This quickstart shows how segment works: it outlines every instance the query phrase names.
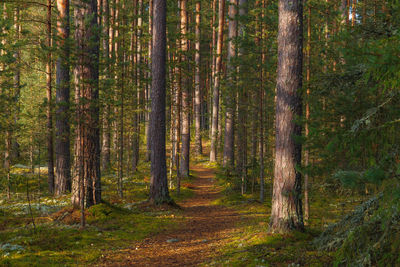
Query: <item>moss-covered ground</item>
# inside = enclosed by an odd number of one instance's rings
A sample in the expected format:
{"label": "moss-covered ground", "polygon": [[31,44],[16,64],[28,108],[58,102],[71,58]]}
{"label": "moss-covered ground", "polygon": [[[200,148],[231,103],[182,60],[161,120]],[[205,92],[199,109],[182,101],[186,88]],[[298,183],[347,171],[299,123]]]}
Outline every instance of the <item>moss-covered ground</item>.
{"label": "moss-covered ground", "polygon": [[[86,227],[81,230],[80,223],[80,212],[69,206],[70,195],[55,198],[45,193],[46,179],[46,168],[41,168],[40,178],[37,166],[35,174],[33,175],[29,168],[21,165],[16,166],[12,171],[13,180],[11,200],[7,200],[6,194],[2,195],[0,199],[0,266],[80,266],[95,264],[102,256],[110,251],[121,249],[131,246],[132,242],[166,230],[176,228],[184,220],[179,209],[144,207],[143,202],[148,198],[149,178],[149,163],[142,163],[135,175],[128,175],[124,177],[124,199],[119,198],[115,186],[117,177],[110,172],[102,177],[102,195],[104,203],[88,208],[85,213]],[[171,190],[171,194],[176,201],[191,197],[193,193],[189,187],[192,178],[182,181],[181,195],[177,196],[175,190]],[[29,192],[29,202],[27,196],[27,184]]]}
{"label": "moss-covered ground", "polygon": [[259,188],[255,187],[254,193],[240,195],[235,178],[227,179],[223,169],[217,173],[219,185],[225,187],[223,197],[217,200],[215,204],[228,206],[240,213],[240,220],[236,222],[236,229],[230,242],[219,250],[217,258],[204,265],[211,266],[331,266],[335,256],[334,252],[319,251],[312,242],[329,224],[335,222],[363,201],[360,197],[351,197],[351,195],[330,193],[321,189],[313,188],[310,198],[310,218],[304,232],[294,232],[290,234],[268,234],[268,227],[271,204],[272,181],[267,176],[266,183],[266,194],[264,203],[259,202]]}
{"label": "moss-covered ground", "polygon": [[[60,266],[95,265],[108,255],[126,249],[132,249],[132,244],[145,238],[155,236],[159,233],[179,228],[186,220],[183,210],[163,207],[151,208],[142,205],[148,196],[149,176],[149,163],[142,163],[135,175],[127,175],[124,179],[124,198],[119,199],[116,188],[116,177],[111,171],[102,177],[104,203],[89,208],[85,213],[87,225],[83,230],[79,225],[80,213],[69,206],[69,195],[57,199],[42,193],[45,186],[45,169],[41,170],[40,180],[37,172],[33,175],[23,166],[17,166],[13,171],[14,190],[11,201],[6,200],[6,195],[1,195],[0,212],[0,266]],[[209,205],[222,205],[240,215],[234,217],[234,228],[215,251],[212,259],[205,260],[204,265],[211,266],[328,266],[333,264],[335,252],[320,251],[312,244],[312,240],[322,232],[330,223],[335,222],[362,202],[362,198],[348,195],[331,193],[321,188],[313,188],[310,198],[310,218],[305,232],[296,232],[284,235],[267,233],[270,210],[271,188],[271,177],[266,178],[266,194],[264,203],[258,201],[258,188],[256,180],[253,194],[249,183],[248,194],[241,195],[237,187],[238,179],[214,165],[207,164],[205,158],[196,158],[197,163],[217,170],[215,185],[223,191]],[[179,198],[172,189],[171,194],[177,202],[193,197],[191,182],[197,178],[192,176],[182,182],[183,187]],[[27,183],[29,188],[30,206],[27,200]]]}

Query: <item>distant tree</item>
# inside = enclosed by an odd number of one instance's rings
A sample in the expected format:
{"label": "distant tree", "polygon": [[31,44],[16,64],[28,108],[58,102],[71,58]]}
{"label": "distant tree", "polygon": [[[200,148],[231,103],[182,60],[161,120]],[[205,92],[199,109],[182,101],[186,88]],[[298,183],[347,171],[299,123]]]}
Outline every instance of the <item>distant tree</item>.
{"label": "distant tree", "polygon": [[[180,47],[182,51],[181,58],[182,70],[181,70],[182,94],[182,133],[181,131],[182,139],[180,173],[179,177],[189,177],[190,146],[190,88],[190,84],[189,68],[188,59],[189,43],[187,35],[188,33],[188,21],[187,0],[181,0],[180,13],[181,22],[180,26],[181,36],[181,42]],[[180,186],[178,183],[178,189]]]}
{"label": "distant tree", "polygon": [[201,124],[201,108],[202,104],[201,83],[201,50],[200,52],[201,46],[201,1],[199,0],[196,3],[196,16],[195,23],[196,21],[195,32],[195,93],[194,106],[195,128],[195,151],[198,155],[202,155],[202,147]]}
{"label": "distant tree", "polygon": [[111,69],[109,65],[110,63],[110,37],[109,39],[110,31],[110,9],[109,0],[102,0],[102,8],[101,12],[102,18],[102,42],[103,68],[103,73],[105,80],[103,84],[103,89],[104,93],[107,98],[104,104],[103,113],[103,120],[102,143],[102,147],[101,151],[102,155],[102,171],[110,169],[111,159],[111,125],[110,121],[111,117],[111,107],[109,99],[111,94],[110,89],[111,91],[110,81],[111,83]]}
{"label": "distant tree", "polygon": [[52,99],[52,81],[53,77],[52,56],[52,51],[51,53],[52,45],[52,1],[48,0],[47,3],[47,48],[48,50],[46,66],[46,80],[47,106],[47,146],[48,178],[48,184],[49,190],[52,194],[54,191],[55,184],[54,171],[54,157],[53,134]]}
{"label": "distant tree", "polygon": [[69,70],[70,66],[70,48],[69,39],[70,29],[69,22],[70,18],[69,13],[69,0],[57,0],[58,17],[57,22],[57,46],[60,50],[58,56],[56,70],[56,133],[55,148],[56,164],[55,187],[55,195],[62,195],[71,189],[71,175],[70,171],[71,167],[70,156],[70,116],[69,112],[70,100],[70,74]]}
{"label": "distant tree", "polygon": [[[225,136],[224,140],[223,161],[223,165],[226,167],[230,166],[234,166],[234,128],[235,106],[236,83],[235,85],[236,67],[233,62],[236,55],[237,48],[235,44],[238,41],[236,40],[238,29],[237,13],[238,9],[238,0],[230,0],[229,7],[228,15],[229,19],[228,34],[228,47],[227,66],[227,70],[228,82],[226,90],[224,93],[224,98],[226,107],[225,118]],[[243,125],[238,126],[243,128]]]}
{"label": "distant tree", "polygon": [[84,201],[86,208],[95,204],[99,204],[101,200],[100,163],[99,103],[99,36],[97,16],[97,0],[83,1],[75,1],[74,11],[75,25],[76,29],[75,34],[76,45],[75,50],[77,61],[74,67],[75,85],[76,117],[75,162],[75,174],[72,183],[72,202],[74,206],[81,206]]}
{"label": "distant tree", "polygon": [[224,23],[225,7],[225,0],[219,0],[219,11],[218,34],[218,39],[217,43],[216,56],[214,77],[212,93],[212,113],[211,136],[210,158],[210,162],[216,162],[217,158],[217,144],[218,130],[219,108],[220,108],[219,103],[219,98],[220,76],[222,61],[223,34]]}

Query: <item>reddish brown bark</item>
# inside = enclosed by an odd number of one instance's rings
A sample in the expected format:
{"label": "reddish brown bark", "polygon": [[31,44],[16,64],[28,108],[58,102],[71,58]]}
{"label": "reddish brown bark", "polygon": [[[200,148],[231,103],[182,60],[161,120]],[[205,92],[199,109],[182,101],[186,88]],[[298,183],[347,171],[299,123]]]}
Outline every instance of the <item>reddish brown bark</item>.
{"label": "reddish brown bark", "polygon": [[153,5],[153,38],[152,61],[152,81],[151,98],[152,102],[151,119],[151,127],[152,131],[151,142],[151,168],[150,191],[149,202],[155,204],[169,203],[172,201],[169,195],[167,180],[166,159],[166,146],[165,142],[166,128],[166,69],[166,0],[154,0]]}
{"label": "reddish brown bark", "polygon": [[70,98],[70,84],[69,61],[70,50],[68,42],[70,32],[69,21],[69,0],[57,0],[58,17],[57,22],[57,32],[58,38],[57,47],[61,48],[60,54],[57,60],[56,73],[56,134],[55,147],[56,165],[55,188],[55,195],[62,195],[71,189],[71,176],[70,171],[71,167],[70,154],[70,124],[69,120],[70,116],[69,112]]}
{"label": "reddish brown bark", "polygon": [[219,108],[219,96],[220,76],[222,61],[223,34],[224,23],[225,7],[225,0],[219,0],[219,9],[218,38],[217,47],[214,79],[213,90],[213,99],[212,97],[213,105],[212,114],[211,137],[210,158],[210,162],[216,162],[217,158],[217,144],[218,130]]}
{"label": "reddish brown bark", "polygon": [[279,0],[278,54],[276,124],[276,137],[275,166],[270,227],[270,232],[286,232],[295,229],[303,229],[303,218],[301,198],[301,174],[297,169],[301,163],[301,144],[295,141],[301,134],[301,126],[295,122],[302,116],[302,104],[300,92],[302,84],[302,0]]}
{"label": "reddish brown bark", "polygon": [[99,84],[99,36],[97,30],[97,0],[91,0],[89,1],[75,1],[76,6],[74,10],[75,24],[76,29],[75,33],[77,60],[74,70],[75,82],[76,118],[77,122],[75,149],[75,173],[72,185],[72,204],[76,207],[81,206],[84,200],[86,207],[100,203],[101,199],[100,168],[100,149],[99,116]]}

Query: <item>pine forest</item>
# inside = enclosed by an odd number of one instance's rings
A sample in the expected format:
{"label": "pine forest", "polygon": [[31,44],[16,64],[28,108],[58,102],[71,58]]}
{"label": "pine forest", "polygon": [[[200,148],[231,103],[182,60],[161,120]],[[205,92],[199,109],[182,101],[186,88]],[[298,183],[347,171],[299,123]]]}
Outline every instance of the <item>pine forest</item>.
{"label": "pine forest", "polygon": [[400,266],[400,0],[0,0],[0,266]]}

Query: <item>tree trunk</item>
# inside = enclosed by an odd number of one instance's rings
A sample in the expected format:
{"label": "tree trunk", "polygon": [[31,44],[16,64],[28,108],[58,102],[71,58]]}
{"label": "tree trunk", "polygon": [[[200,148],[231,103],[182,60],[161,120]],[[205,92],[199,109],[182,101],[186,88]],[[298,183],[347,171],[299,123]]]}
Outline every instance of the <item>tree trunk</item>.
{"label": "tree trunk", "polygon": [[[238,90],[238,107],[238,155],[240,160],[238,165],[239,173],[241,177],[241,190],[242,194],[246,193],[247,189],[247,133],[247,121],[248,107],[249,105],[248,100],[248,96],[246,88],[242,85]],[[239,0],[239,14],[241,19],[246,15],[247,11],[245,7],[246,5],[246,0]],[[239,33],[242,40],[244,37],[244,24],[240,22]],[[239,52],[239,58],[243,56],[244,51],[243,47],[240,47]],[[241,66],[238,66],[238,73],[242,72],[241,71]],[[243,77],[243,75],[240,76]]]}
{"label": "tree trunk", "polygon": [[201,38],[201,33],[200,29],[201,25],[201,1],[196,1],[196,22],[195,37],[196,41],[195,46],[195,63],[196,67],[195,72],[195,104],[194,108],[195,118],[195,150],[197,155],[202,155],[202,148],[201,127],[201,107],[202,103],[201,98],[201,83],[200,79],[201,79],[200,75],[201,59],[200,53],[201,43],[200,44]]}
{"label": "tree trunk", "polygon": [[111,107],[108,99],[111,95],[110,92],[110,88],[109,84],[111,80],[111,69],[109,68],[110,60],[110,37],[109,39],[110,31],[110,15],[109,0],[102,0],[102,32],[103,38],[102,42],[103,50],[104,75],[106,80],[104,83],[104,93],[107,98],[104,108],[103,113],[103,121],[102,144],[102,170],[105,171],[110,168],[111,160],[111,130],[110,115]]}
{"label": "tree trunk", "polygon": [[[228,83],[224,98],[226,107],[225,120],[225,135],[224,142],[223,159],[223,163],[224,167],[230,167],[234,166],[234,125],[235,103],[236,83],[235,85],[236,78],[236,74],[235,67],[232,60],[236,57],[236,41],[238,28],[237,25],[238,24],[237,17],[238,0],[230,0],[228,15],[229,19],[228,34],[228,42],[227,75]],[[241,124],[237,127],[243,127]]]}
{"label": "tree trunk", "polygon": [[296,124],[296,120],[302,116],[302,103],[300,93],[302,86],[302,0],[279,0],[278,54],[277,87],[276,126],[276,137],[275,166],[270,227],[270,232],[286,232],[296,229],[303,229],[303,218],[301,198],[301,175],[297,168],[301,163],[301,144],[295,141],[301,136],[301,126]]}
{"label": "tree trunk", "polygon": [[98,89],[99,75],[98,69],[99,61],[99,34],[96,30],[98,26],[97,21],[97,0],[91,0],[89,1],[75,1],[76,6],[74,10],[75,24],[76,29],[75,36],[76,43],[77,61],[74,68],[75,80],[76,117],[77,121],[76,135],[75,166],[76,173],[72,182],[72,204],[78,208],[84,199],[86,207],[100,203],[101,199],[100,168],[100,156],[99,111],[99,93]]}
{"label": "tree trunk", "polygon": [[52,58],[51,48],[52,44],[51,39],[51,24],[52,0],[47,0],[47,42],[48,50],[46,66],[46,83],[47,105],[47,147],[48,179],[48,188],[50,193],[53,194],[54,190],[54,168],[53,153],[54,155],[53,146],[53,134],[52,111]]}
{"label": "tree trunk", "polygon": [[[124,27],[121,28],[121,33],[122,38],[120,46],[122,48],[118,50],[118,67],[119,65],[121,75],[117,82],[119,90],[120,98],[119,103],[120,101],[119,124],[119,135],[118,140],[119,145],[118,154],[119,152],[118,159],[118,194],[120,198],[123,198],[123,180],[124,144],[124,111],[125,87],[124,89],[125,83],[125,68],[124,64],[125,60],[124,59],[125,52],[124,39],[125,41]],[[125,3],[123,1],[121,11],[125,11]],[[124,26],[124,17],[122,14],[121,23]]]}
{"label": "tree trunk", "polygon": [[[150,124],[150,104],[149,99],[151,87],[151,85],[149,81],[147,84],[147,90],[145,98],[146,104],[146,124],[145,131],[147,143],[146,144],[147,146],[146,161],[150,161],[151,155],[151,139],[150,141],[151,136],[150,131],[151,133]],[[149,27],[148,29],[149,33],[148,54],[149,58],[148,60],[149,74],[149,78],[151,78],[151,68],[152,40],[152,22],[153,4],[153,0],[149,0]]]}
{"label": "tree trunk", "polygon": [[185,69],[181,72],[182,78],[182,88],[183,86],[182,95],[182,141],[180,171],[180,177],[189,177],[190,143],[190,99],[189,88],[190,84],[189,69],[189,65],[187,61],[188,46],[187,31],[188,20],[187,13],[187,0],[180,0],[181,5],[180,9],[181,17],[180,27],[181,35],[181,46],[182,56],[181,60],[182,68]]}
{"label": "tree trunk", "polygon": [[352,0],[352,10],[351,14],[352,18],[351,21],[351,26],[353,26],[354,27],[356,23],[356,12],[357,4],[357,0]]}
{"label": "tree trunk", "polygon": [[151,119],[151,156],[151,168],[150,191],[149,201],[153,204],[171,203],[171,199],[169,193],[167,181],[166,158],[166,146],[165,142],[166,130],[166,82],[166,0],[154,0],[153,5],[153,35],[152,64],[152,83],[151,98],[152,102]]}
{"label": "tree trunk", "polygon": [[70,51],[68,41],[70,32],[69,21],[69,0],[57,0],[58,17],[57,24],[57,31],[58,41],[57,45],[61,50],[57,61],[56,72],[56,136],[55,149],[56,161],[55,194],[58,195],[62,195],[71,189],[71,176],[70,171],[71,167],[70,156],[70,124],[69,120],[70,90],[70,84],[69,61]]}
{"label": "tree trunk", "polygon": [[[307,27],[307,36],[306,59],[306,81],[307,87],[306,91],[305,120],[305,137],[307,141],[309,134],[309,128],[310,108],[309,104],[310,86],[311,62],[311,31],[311,8],[312,7],[308,6]],[[309,180],[308,169],[304,176],[304,216],[305,224],[307,224],[309,219],[309,186],[308,184]],[[309,149],[307,146],[304,153],[304,164],[307,169],[309,162]]]}
{"label": "tree trunk", "polygon": [[210,158],[210,162],[216,162],[217,158],[217,148],[218,128],[219,106],[219,95],[220,77],[222,58],[223,36],[224,19],[225,9],[225,0],[219,0],[219,19],[217,48],[215,69],[213,89],[213,97],[212,99],[213,103],[212,116],[211,137]]}

